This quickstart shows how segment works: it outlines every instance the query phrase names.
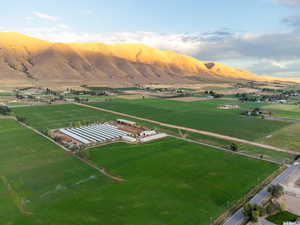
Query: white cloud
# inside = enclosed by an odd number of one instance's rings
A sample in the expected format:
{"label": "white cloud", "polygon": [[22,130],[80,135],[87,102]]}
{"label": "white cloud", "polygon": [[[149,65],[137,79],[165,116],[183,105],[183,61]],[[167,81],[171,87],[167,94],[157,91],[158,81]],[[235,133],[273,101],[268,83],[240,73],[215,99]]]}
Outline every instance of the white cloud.
{"label": "white cloud", "polygon": [[51,16],[45,13],[43,13],[36,11],[31,12],[37,17],[41,19],[54,22],[59,20],[60,18],[55,16]]}
{"label": "white cloud", "polygon": [[285,69],[289,68],[287,67],[288,66],[284,64],[271,59],[262,59],[261,62],[263,63],[267,63],[276,68]]}
{"label": "white cloud", "polygon": [[300,0],[273,0],[276,2],[283,5],[290,7],[300,7]]}

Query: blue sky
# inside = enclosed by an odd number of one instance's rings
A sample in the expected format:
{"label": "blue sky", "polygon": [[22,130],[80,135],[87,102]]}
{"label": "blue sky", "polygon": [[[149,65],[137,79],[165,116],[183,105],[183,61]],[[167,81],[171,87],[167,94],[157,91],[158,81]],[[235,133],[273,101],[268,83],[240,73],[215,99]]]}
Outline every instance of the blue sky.
{"label": "blue sky", "polygon": [[192,56],[204,61],[216,61],[248,70],[259,74],[292,77],[300,77],[300,0],[186,0],[182,1],[160,0],[79,0],[75,1],[67,0],[53,1],[30,0],[22,1],[12,0],[1,3],[2,11],[0,15],[0,31],[16,31],[40,38],[60,42],[96,41],[110,43],[128,42],[135,43],[143,43],[157,48],[171,50]]}

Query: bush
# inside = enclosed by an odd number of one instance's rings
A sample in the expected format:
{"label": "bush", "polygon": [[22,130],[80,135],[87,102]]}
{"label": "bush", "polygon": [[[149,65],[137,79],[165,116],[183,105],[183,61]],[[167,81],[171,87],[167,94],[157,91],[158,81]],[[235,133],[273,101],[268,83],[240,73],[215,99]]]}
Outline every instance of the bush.
{"label": "bush", "polygon": [[265,210],[259,205],[254,204],[254,205],[248,203],[244,205],[243,210],[243,214],[247,220],[253,222],[257,222],[259,217],[265,215]]}
{"label": "bush", "polygon": [[238,145],[235,143],[231,143],[230,148],[230,150],[234,151],[238,151]]}
{"label": "bush", "polygon": [[281,206],[278,202],[274,201],[270,201],[267,205],[266,209],[266,213],[269,215],[272,215],[281,211],[282,211],[282,207]]}
{"label": "bush", "polygon": [[268,191],[272,196],[273,197],[277,199],[281,197],[284,193],[284,190],[282,186],[278,184],[279,185],[273,185],[268,188]]}
{"label": "bush", "polygon": [[11,111],[9,107],[4,105],[0,105],[0,114],[4,115],[8,115],[12,112]]}
{"label": "bush", "polygon": [[26,123],[26,121],[25,117],[16,116],[17,121],[24,123]]}

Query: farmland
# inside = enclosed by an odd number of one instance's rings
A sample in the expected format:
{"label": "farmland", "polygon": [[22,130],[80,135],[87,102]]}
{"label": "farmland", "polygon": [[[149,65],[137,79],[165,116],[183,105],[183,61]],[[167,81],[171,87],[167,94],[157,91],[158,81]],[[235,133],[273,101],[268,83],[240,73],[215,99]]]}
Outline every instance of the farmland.
{"label": "farmland", "polygon": [[[90,201],[94,199],[93,195],[97,196],[102,187],[111,185],[113,182],[108,178],[103,176],[93,169],[67,154],[57,146],[29,130],[17,124],[14,120],[2,119],[0,122],[0,156],[1,160],[0,165],[0,198],[1,202],[0,207],[0,212],[1,224],[24,225],[43,225],[74,224],[79,223],[83,225],[90,223],[96,215],[92,210],[101,203]],[[85,218],[82,217],[82,210],[85,209]]]}
{"label": "farmland", "polygon": [[112,202],[118,202],[118,208],[113,208],[111,212],[114,216],[121,213],[126,217],[130,217],[132,211],[136,212],[135,222],[130,224],[142,224],[146,221],[150,224],[197,224],[201,225],[208,224],[210,220],[217,217],[239,199],[252,189],[255,185],[274,171],[277,167],[276,165],[235,155],[230,153],[220,152],[211,148],[189,143],[180,140],[168,138],[160,141],[139,145],[131,145],[123,143],[118,143],[90,149],[89,154],[89,159],[108,169],[111,173],[116,174],[126,179],[126,182],[120,184],[110,196]]}
{"label": "farmland", "polygon": [[85,122],[106,121],[117,118],[115,115],[86,108],[71,104],[64,104],[62,105],[50,105],[42,106],[22,107],[13,109],[18,116],[26,118],[26,122],[35,128],[42,131],[44,130],[71,126],[71,123],[78,122],[78,121]]}
{"label": "farmland", "polygon": [[277,165],[230,154],[201,146],[174,139],[167,139],[143,145],[131,145],[120,143],[98,147],[89,151],[90,159],[102,166],[112,173],[123,177],[127,180],[123,182],[114,182],[65,152],[55,145],[42,137],[23,127],[13,120],[3,118],[0,122],[0,169],[1,173],[0,198],[0,215],[2,224],[19,225],[49,225],[66,224],[99,225],[129,224],[133,225],[146,224],[208,224],[211,218],[217,217],[236,201],[241,198],[257,184],[277,169]]}
{"label": "farmland", "polygon": [[236,101],[216,100],[211,100],[195,102],[181,102],[158,99],[146,99],[134,100],[114,99],[113,101],[107,102],[90,103],[91,105],[101,107],[112,110],[163,122],[202,130],[214,132],[230,136],[251,140],[255,140],[268,135],[273,132],[290,124],[289,123],[277,121],[264,120],[257,118],[244,117],[240,115],[243,110],[250,107],[256,107],[264,104],[250,103],[244,103],[240,104],[241,108],[237,109],[226,110],[218,109],[217,106],[224,104],[237,104]]}
{"label": "farmland", "polygon": [[272,114],[272,115],[281,117],[285,117],[293,119],[300,119],[300,106],[298,105],[279,104],[271,104],[273,105],[268,105],[263,107],[263,109],[267,110],[273,113]]}
{"label": "farmland", "polygon": [[281,147],[286,149],[290,149],[297,152],[300,152],[300,141],[299,137],[300,129],[300,123],[296,123],[289,126],[275,132],[270,136],[266,138],[261,139],[260,142],[267,144]]}
{"label": "farmland", "polygon": [[[83,124],[84,122],[91,121],[104,121],[113,120],[120,117],[113,114],[95,110],[92,109],[71,104],[66,104],[62,105],[48,105],[42,106],[22,107],[13,109],[18,116],[26,118],[26,123],[35,128],[42,131],[46,131],[48,129],[67,127],[71,126],[75,122],[79,121]],[[262,154],[268,158],[281,162],[292,158],[294,157],[286,153],[276,152],[258,147],[254,147],[247,145],[241,146],[241,150],[248,153],[252,155],[259,156]],[[188,138],[210,144],[216,145],[222,147],[228,147],[232,142],[216,138],[188,132],[181,133]],[[138,121],[138,123],[149,128],[158,129],[171,134],[175,135],[179,135],[178,130],[169,128],[162,127],[158,125],[145,122]]]}

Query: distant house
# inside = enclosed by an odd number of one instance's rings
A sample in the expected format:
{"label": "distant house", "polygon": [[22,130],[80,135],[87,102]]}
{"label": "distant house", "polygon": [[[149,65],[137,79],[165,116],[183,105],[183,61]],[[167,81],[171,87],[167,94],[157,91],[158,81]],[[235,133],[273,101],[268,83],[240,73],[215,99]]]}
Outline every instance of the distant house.
{"label": "distant house", "polygon": [[136,126],[136,122],[131,121],[123,119],[117,119],[117,123],[129,126]]}

